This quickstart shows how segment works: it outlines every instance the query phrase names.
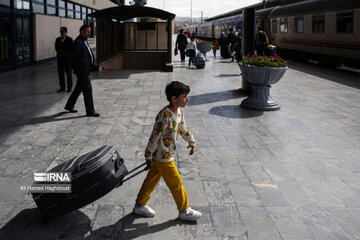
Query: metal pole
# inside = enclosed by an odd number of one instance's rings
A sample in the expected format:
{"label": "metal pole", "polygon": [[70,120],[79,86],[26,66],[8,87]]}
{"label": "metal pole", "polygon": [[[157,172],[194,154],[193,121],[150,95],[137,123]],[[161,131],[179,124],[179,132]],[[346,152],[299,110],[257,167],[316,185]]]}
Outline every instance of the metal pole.
{"label": "metal pole", "polygon": [[192,25],[192,0],[191,0],[191,4],[190,15],[190,20],[191,18],[190,22]]}

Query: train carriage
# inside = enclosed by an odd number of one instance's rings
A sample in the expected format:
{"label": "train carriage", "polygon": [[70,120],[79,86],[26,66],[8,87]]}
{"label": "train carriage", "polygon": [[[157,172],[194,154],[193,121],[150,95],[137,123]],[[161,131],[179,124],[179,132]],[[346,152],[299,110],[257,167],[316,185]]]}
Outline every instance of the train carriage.
{"label": "train carriage", "polygon": [[[299,58],[306,61],[310,59],[316,60],[322,65],[334,67],[338,66],[344,63],[349,66],[360,67],[360,0],[309,0],[301,2],[259,10],[255,11],[255,33],[260,25],[268,35],[271,44],[277,46],[280,55],[291,58]],[[209,22],[200,24],[192,25],[187,28],[191,32],[195,31],[200,39],[209,40],[220,37],[221,32],[228,34],[230,27],[241,36],[242,30],[243,14],[216,20]]]}
{"label": "train carriage", "polygon": [[322,65],[336,67],[343,63],[347,65],[360,67],[360,24],[360,0],[348,0],[344,1],[332,0],[312,0],[278,7],[270,12],[268,17],[271,27],[269,28],[271,43],[277,46],[281,54],[291,57],[297,56],[305,60],[312,59],[317,61]]}

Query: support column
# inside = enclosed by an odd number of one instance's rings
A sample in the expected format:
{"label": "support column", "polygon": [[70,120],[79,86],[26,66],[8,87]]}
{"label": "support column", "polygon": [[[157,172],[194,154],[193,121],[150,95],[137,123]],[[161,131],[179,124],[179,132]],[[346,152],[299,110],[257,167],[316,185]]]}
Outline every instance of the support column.
{"label": "support column", "polygon": [[[243,56],[252,55],[254,54],[255,50],[255,8],[246,8],[243,13],[242,38],[242,47],[243,45],[242,52]],[[251,85],[242,75],[242,90],[248,94],[252,93],[251,92]]]}
{"label": "support column", "polygon": [[168,54],[167,63],[165,63],[165,71],[168,72],[173,72],[172,54],[172,19],[170,18],[169,17],[167,21],[168,39]]}
{"label": "support column", "polygon": [[243,52],[243,56],[250,55],[254,54],[255,48],[255,9],[253,8],[246,8],[248,9],[244,9],[243,20],[243,31],[242,40]]}

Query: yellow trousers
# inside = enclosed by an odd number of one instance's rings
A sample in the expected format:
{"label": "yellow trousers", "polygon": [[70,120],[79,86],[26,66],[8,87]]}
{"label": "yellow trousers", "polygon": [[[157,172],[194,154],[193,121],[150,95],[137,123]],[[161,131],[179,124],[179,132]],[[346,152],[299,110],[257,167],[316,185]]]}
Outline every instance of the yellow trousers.
{"label": "yellow trousers", "polygon": [[152,193],[162,176],[167,185],[176,203],[178,211],[183,211],[187,209],[189,205],[188,200],[187,194],[182,184],[182,180],[174,162],[175,161],[166,162],[162,162],[154,160],[153,165],[150,169],[144,181],[136,199],[136,203],[140,205],[146,205],[150,199]]}

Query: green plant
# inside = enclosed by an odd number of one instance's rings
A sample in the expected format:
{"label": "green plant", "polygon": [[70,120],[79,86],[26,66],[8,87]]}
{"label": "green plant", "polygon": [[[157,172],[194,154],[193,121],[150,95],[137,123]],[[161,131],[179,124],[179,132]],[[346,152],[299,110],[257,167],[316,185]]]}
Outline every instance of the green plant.
{"label": "green plant", "polygon": [[202,41],[198,41],[197,44],[204,45],[212,45],[212,43],[210,42],[204,41],[200,40]]}
{"label": "green plant", "polygon": [[249,56],[251,55],[243,57],[242,62],[243,65],[257,66],[262,67],[270,67],[279,68],[288,66],[287,61],[282,58],[281,58],[275,54],[275,56],[269,56],[271,57],[265,56],[254,56],[256,55]]}

